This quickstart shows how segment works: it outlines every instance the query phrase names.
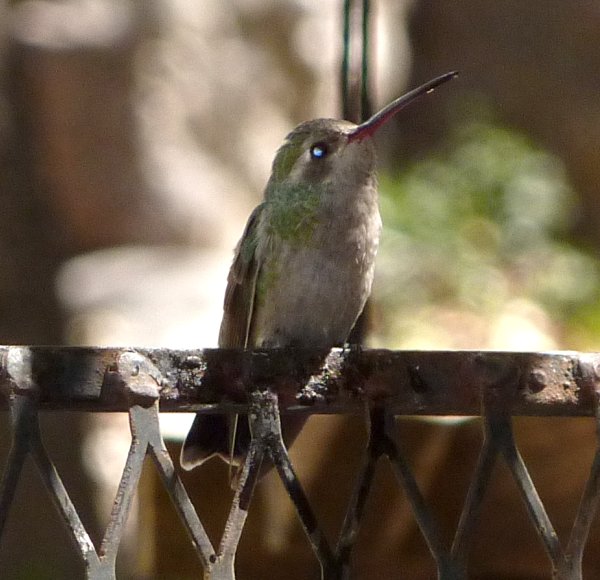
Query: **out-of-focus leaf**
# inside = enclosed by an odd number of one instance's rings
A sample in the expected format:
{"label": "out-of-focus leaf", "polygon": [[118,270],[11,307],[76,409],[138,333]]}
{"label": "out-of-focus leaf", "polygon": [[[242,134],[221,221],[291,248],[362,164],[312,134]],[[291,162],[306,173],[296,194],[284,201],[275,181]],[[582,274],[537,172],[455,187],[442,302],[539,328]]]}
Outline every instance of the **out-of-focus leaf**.
{"label": "out-of-focus leaf", "polygon": [[[412,165],[395,178],[383,176],[381,180],[382,210],[385,225],[378,270],[377,297],[394,322],[381,330],[394,345],[407,347],[419,342],[419,325],[424,335],[431,334],[427,326],[436,317],[423,315],[431,309],[480,317],[488,322],[489,330],[483,344],[477,344],[476,331],[470,348],[503,348],[511,345],[494,343],[494,324],[501,320],[505,325],[511,304],[531,304],[529,312],[544,313],[533,325],[554,326],[543,341],[569,348],[559,340],[571,327],[574,336],[579,334],[576,327],[582,324],[581,312],[585,309],[592,319],[600,320],[600,267],[595,258],[567,240],[577,202],[560,160],[535,146],[520,134],[488,123],[472,123],[457,129],[444,150]],[[522,344],[516,335],[524,329],[516,327],[514,344]],[[439,348],[455,344],[439,344],[434,340],[430,345]],[[409,325],[408,337],[402,336]],[[530,344],[533,351],[540,345]],[[600,334],[600,323],[594,326]]]}

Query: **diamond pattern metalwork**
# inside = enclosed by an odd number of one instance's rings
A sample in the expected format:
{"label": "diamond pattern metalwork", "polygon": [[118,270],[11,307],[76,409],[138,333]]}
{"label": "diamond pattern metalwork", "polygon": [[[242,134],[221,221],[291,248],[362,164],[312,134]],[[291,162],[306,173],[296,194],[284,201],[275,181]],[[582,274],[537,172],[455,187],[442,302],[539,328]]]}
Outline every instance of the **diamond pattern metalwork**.
{"label": "diamond pattern metalwork", "polygon": [[[353,549],[379,460],[387,456],[438,568],[438,578],[448,580],[468,579],[468,557],[477,528],[481,524],[480,509],[498,461],[504,461],[513,476],[533,526],[550,560],[549,577],[561,580],[582,579],[582,557],[600,496],[600,444],[597,449],[566,548],[562,546],[516,445],[512,425],[512,415],[594,415],[600,442],[599,380],[600,355],[569,353],[410,352],[334,350],[330,353],[297,351],[192,351],[19,347],[0,347],[1,405],[10,410],[12,422],[12,448],[6,461],[0,492],[0,539],[26,457],[31,456],[84,562],[87,579],[115,579],[115,563],[123,529],[146,456],[150,456],[190,538],[208,580],[234,580],[235,555],[264,461],[272,462],[290,497],[320,566],[322,579],[335,580],[351,578]],[[95,547],[82,523],[55,466],[44,446],[38,420],[39,410],[71,409],[94,411],[118,410],[130,413],[131,446],[101,546]],[[236,479],[236,491],[219,546],[214,548],[183,486],[161,436],[157,417],[160,410],[189,410],[205,412],[248,412],[252,436],[248,457]],[[281,438],[280,406],[299,412],[355,412],[358,408],[367,409],[369,438],[335,548],[326,540]],[[402,451],[402,438],[394,417],[400,414],[445,414],[472,415],[479,412],[483,416],[484,440],[451,547],[443,544],[435,518]]]}

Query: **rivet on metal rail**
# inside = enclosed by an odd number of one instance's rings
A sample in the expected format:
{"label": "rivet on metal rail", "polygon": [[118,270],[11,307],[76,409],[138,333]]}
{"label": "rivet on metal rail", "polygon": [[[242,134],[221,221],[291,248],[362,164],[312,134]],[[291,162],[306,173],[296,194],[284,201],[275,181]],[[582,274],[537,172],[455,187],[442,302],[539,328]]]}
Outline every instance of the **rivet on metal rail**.
{"label": "rivet on metal rail", "polygon": [[134,351],[126,351],[118,356],[116,364],[107,370],[102,389],[102,397],[110,399],[120,399],[124,397],[130,405],[139,405],[143,407],[150,407],[160,398],[160,391],[164,383],[162,375],[153,363],[146,357]]}

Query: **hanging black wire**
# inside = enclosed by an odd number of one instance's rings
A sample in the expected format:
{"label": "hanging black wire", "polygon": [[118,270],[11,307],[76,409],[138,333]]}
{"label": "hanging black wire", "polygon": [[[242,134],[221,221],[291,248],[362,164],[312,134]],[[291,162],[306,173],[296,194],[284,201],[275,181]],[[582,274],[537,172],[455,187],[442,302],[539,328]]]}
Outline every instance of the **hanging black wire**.
{"label": "hanging black wire", "polygon": [[362,43],[361,58],[362,62],[361,71],[361,89],[360,93],[361,105],[361,117],[360,121],[363,121],[370,117],[373,112],[372,110],[369,87],[369,64],[370,34],[370,0],[363,0],[362,5]]}
{"label": "hanging black wire", "polygon": [[[359,124],[371,116],[372,110],[369,82],[369,57],[371,41],[370,26],[371,4],[370,0],[344,0],[343,9],[343,50],[341,72],[341,84],[342,118]],[[370,305],[368,301],[365,308],[356,323],[348,339],[349,344],[362,344],[368,324]]]}
{"label": "hanging black wire", "polygon": [[342,118],[349,120],[351,116],[349,108],[350,102],[349,74],[350,62],[350,16],[352,0],[344,0],[343,13],[343,50],[341,72],[341,85],[340,92],[341,96],[342,114]]}
{"label": "hanging black wire", "polygon": [[341,84],[342,118],[358,123],[369,117],[372,112],[369,84],[369,57],[371,40],[370,36],[370,24],[371,4],[370,0],[344,0],[343,9],[343,51],[341,73]]}

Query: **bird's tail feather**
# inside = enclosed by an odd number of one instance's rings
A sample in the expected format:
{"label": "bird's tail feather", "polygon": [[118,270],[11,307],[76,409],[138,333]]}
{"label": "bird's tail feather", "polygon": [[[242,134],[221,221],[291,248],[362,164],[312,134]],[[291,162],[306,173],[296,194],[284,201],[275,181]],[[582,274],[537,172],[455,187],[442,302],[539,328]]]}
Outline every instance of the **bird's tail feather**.
{"label": "bird's tail feather", "polygon": [[[191,470],[216,455],[232,466],[237,467],[242,463],[248,451],[251,439],[249,424],[247,415],[203,414],[197,414],[190,430],[183,445],[180,458],[181,466],[186,470]],[[307,418],[300,416],[288,416],[282,422],[282,433],[285,444],[288,448],[297,436]],[[270,461],[263,465],[263,472],[267,471],[271,465]]]}
{"label": "bird's tail feather", "polygon": [[[238,418],[220,414],[197,414],[181,450],[180,463],[185,470],[190,470],[202,464],[209,459],[216,455],[232,465],[237,467],[243,459],[247,451],[250,440],[250,435],[247,417],[242,415]],[[230,431],[235,424],[234,434]]]}

